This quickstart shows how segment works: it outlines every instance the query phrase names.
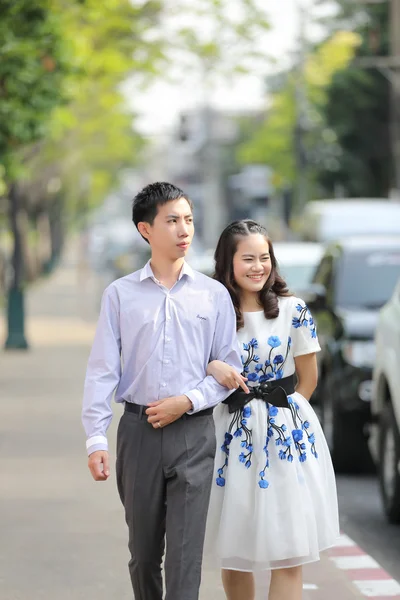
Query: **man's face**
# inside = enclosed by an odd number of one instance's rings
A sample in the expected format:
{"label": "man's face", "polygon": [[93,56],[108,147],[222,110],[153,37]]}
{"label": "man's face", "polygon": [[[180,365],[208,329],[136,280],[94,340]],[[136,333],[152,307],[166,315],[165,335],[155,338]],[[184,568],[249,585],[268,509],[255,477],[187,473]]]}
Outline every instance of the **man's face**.
{"label": "man's face", "polygon": [[153,225],[146,224],[146,236],[151,246],[152,253],[173,260],[185,257],[190,246],[194,233],[193,215],[189,204],[185,198],[181,198],[177,200],[170,201],[163,205],[158,207],[158,212],[154,220]]}

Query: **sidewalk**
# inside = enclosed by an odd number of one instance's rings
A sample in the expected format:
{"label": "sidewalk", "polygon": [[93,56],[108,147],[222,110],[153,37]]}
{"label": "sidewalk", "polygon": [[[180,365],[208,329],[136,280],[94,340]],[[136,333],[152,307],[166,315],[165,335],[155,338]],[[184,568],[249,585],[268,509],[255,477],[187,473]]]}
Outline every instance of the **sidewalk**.
{"label": "sidewalk", "polygon": [[[126,526],[116,488],[114,471],[108,483],[96,483],[91,480],[86,464],[84,436],[80,420],[82,388],[87,358],[94,331],[98,300],[98,285],[91,275],[78,274],[71,254],[63,266],[53,276],[30,291],[27,309],[28,320],[27,337],[32,349],[28,352],[0,352],[0,512],[1,526],[0,561],[0,599],[9,600],[132,600],[127,568],[128,555]],[[319,564],[306,567],[304,573],[304,600],[351,600],[364,597],[350,580],[345,567],[338,569],[338,561],[326,556]],[[205,558],[201,600],[225,600],[218,569]],[[109,432],[110,449],[114,455],[116,429],[120,407],[114,406],[116,414]],[[267,598],[267,581],[259,581],[258,600]],[[5,325],[0,319],[0,342],[4,343]],[[391,598],[400,598],[393,586]]]}

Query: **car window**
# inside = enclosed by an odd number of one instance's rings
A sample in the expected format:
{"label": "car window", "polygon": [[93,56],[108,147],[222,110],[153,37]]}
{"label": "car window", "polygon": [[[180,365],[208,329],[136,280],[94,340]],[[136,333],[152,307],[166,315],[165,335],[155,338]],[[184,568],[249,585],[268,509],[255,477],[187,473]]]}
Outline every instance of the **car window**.
{"label": "car window", "polygon": [[370,309],[378,309],[385,304],[392,295],[400,273],[400,249],[371,250],[367,252],[349,253],[344,255],[341,264],[337,282],[336,297],[337,302],[340,306]]}
{"label": "car window", "polygon": [[309,284],[315,271],[315,266],[313,265],[296,264],[290,265],[285,265],[279,266],[279,271],[281,275],[282,275],[290,290],[304,290]]}

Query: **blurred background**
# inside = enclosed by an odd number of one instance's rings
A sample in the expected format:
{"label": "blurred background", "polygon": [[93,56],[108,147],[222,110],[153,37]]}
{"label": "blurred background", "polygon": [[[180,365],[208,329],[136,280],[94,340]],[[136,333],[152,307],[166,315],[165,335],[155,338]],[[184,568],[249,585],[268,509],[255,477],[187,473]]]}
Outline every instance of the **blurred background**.
{"label": "blurred background", "polygon": [[[60,462],[72,453],[79,473],[79,490],[93,495],[84,467],[84,441],[78,417],[84,372],[103,290],[111,281],[141,267],[150,254],[131,222],[131,200],[139,189],[152,181],[167,180],[183,188],[194,201],[196,236],[187,261],[195,268],[212,276],[214,246],[223,227],[234,218],[254,218],[266,226],[274,242],[279,266],[291,290],[306,300],[317,322],[322,351],[318,356],[320,380],[312,401],[326,433],[338,477],[343,529],[369,548],[397,579],[400,575],[400,439],[400,0],[102,0],[0,0],[0,410],[0,444],[5,458],[3,474],[11,484],[4,498],[8,509],[27,497],[39,499],[54,508],[50,482],[58,466],[46,463],[49,444],[57,445]],[[32,491],[28,456],[41,464],[40,493]],[[17,537],[14,549],[17,556],[26,540],[15,515],[7,523]],[[64,398],[69,417],[54,410],[54,396]],[[3,550],[4,565],[13,555],[9,547]],[[55,477],[65,499],[64,479]],[[50,544],[46,550],[49,561],[55,550]],[[32,398],[40,410],[30,414]],[[19,476],[27,482],[25,490],[18,485]],[[75,477],[67,485],[78,491]],[[12,583],[5,598],[14,598]]]}

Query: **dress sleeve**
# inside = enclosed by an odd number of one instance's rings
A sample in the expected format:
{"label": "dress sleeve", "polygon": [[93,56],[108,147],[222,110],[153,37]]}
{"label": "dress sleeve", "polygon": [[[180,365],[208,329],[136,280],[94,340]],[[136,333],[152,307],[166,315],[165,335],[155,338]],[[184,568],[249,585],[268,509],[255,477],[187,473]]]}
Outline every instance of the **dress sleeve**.
{"label": "dress sleeve", "polygon": [[293,356],[295,357],[320,351],[321,350],[317,336],[316,325],[312,316],[307,306],[304,301],[299,298],[293,297],[291,333],[292,340]]}

